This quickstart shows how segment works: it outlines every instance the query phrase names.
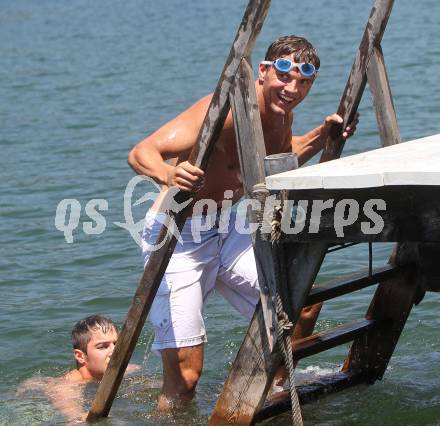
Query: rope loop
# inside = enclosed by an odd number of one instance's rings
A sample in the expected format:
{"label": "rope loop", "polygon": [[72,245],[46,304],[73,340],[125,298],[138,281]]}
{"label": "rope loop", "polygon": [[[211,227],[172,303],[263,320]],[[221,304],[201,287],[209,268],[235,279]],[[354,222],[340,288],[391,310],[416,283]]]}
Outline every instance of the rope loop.
{"label": "rope loop", "polygon": [[272,244],[276,243],[280,240],[282,232],[281,229],[282,211],[282,207],[277,205],[274,209],[273,218],[271,224],[271,240]]}
{"label": "rope loop", "polygon": [[278,313],[278,325],[280,329],[280,330],[288,332],[289,331],[293,328],[293,325],[285,311],[282,311]]}

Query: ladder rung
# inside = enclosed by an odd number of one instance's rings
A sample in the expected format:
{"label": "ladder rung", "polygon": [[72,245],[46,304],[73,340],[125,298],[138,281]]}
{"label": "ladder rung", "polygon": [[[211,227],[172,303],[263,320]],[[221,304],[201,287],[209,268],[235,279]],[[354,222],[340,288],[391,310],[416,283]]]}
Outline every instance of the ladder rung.
{"label": "ladder rung", "polygon": [[367,270],[345,276],[312,288],[306,301],[306,306],[334,298],[378,283],[389,279],[401,271],[401,268],[394,266],[388,265],[386,266],[373,269],[372,275],[370,276]]}
{"label": "ladder rung", "polygon": [[293,348],[293,359],[299,359],[316,354],[339,345],[350,341],[377,325],[377,321],[375,320],[362,319],[352,322],[321,332],[317,333],[305,338],[296,341]]}
{"label": "ladder rung", "polygon": [[[321,396],[326,395],[346,389],[352,386],[367,382],[368,378],[365,372],[354,373],[344,372],[337,372],[326,376],[322,376],[315,381],[305,383],[296,387],[299,399],[301,405],[315,400]],[[276,395],[274,399],[266,402],[261,410],[256,414],[252,424],[263,421],[291,410],[290,391],[283,391]]]}

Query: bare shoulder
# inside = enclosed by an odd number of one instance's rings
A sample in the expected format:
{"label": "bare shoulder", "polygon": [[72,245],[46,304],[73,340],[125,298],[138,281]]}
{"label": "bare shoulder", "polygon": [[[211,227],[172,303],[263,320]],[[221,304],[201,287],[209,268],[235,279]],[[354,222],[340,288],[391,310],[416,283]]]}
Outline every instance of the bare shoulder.
{"label": "bare shoulder", "polygon": [[178,115],[163,125],[145,139],[138,143],[139,148],[154,146],[162,155],[164,159],[176,157],[182,153],[189,152],[196,142],[198,134],[212,98],[212,93],[200,99]]}
{"label": "bare shoulder", "polygon": [[86,382],[79,374],[76,370],[72,370],[63,376],[59,377],[50,378],[46,383],[45,393],[53,400],[55,399],[64,398],[69,394],[73,394],[76,395],[84,386]]}
{"label": "bare shoulder", "polygon": [[81,375],[79,371],[75,369],[70,371],[63,376],[56,379],[62,383],[84,383],[86,382]]}

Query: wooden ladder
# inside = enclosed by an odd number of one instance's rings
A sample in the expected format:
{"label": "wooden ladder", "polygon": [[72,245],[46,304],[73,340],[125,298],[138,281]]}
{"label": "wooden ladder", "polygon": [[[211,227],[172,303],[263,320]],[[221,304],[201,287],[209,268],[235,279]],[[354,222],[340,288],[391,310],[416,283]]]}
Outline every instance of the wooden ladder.
{"label": "wooden ladder", "polygon": [[[408,313],[412,305],[411,292],[402,296],[395,316],[385,315],[389,299],[398,300],[400,285],[408,285],[410,274],[402,272],[404,267],[394,264],[310,290],[328,249],[328,243],[315,242],[305,244],[291,243],[283,249],[283,270],[287,272],[291,298],[291,319],[295,324],[302,308],[307,305],[332,298],[380,282],[376,294],[365,318],[323,333],[318,333],[295,343],[294,358],[299,359],[349,341],[355,340],[343,371],[319,385],[309,386],[308,390],[298,389],[301,402],[323,392],[326,387],[341,388],[360,382],[373,381],[382,375],[403,326],[402,312]],[[250,0],[215,90],[198,137],[198,141],[189,158],[189,162],[206,171],[211,153],[223,127],[227,114],[232,111],[245,195],[252,198],[254,186],[264,182],[264,158],[266,153],[250,58],[257,37],[263,25],[271,0]],[[263,407],[267,393],[281,359],[278,347],[274,342],[273,312],[270,294],[276,284],[274,277],[274,252],[256,231],[253,240],[261,291],[261,299],[210,420],[210,425],[247,425],[279,412],[287,403]],[[333,126],[322,154],[321,161],[339,158],[343,148],[342,130],[354,117],[368,79],[373,96],[381,139],[383,145],[398,143],[400,138],[380,43],[393,5],[393,0],[375,0],[370,16],[337,112],[343,117],[343,124]],[[141,278],[109,364],[91,407],[87,420],[91,421],[107,416],[177,241],[167,230],[169,222],[162,227],[157,243],[163,242],[160,249],[152,253]],[[169,220],[173,220],[180,231],[183,227],[190,205],[179,213],[170,212]],[[377,338],[378,330],[390,336],[392,343],[383,348]],[[191,194],[178,192],[175,198],[180,204],[190,199]],[[378,355],[373,354],[368,350],[374,342]],[[255,221],[254,213],[250,212],[250,219]],[[394,322],[399,315],[398,326]]]}

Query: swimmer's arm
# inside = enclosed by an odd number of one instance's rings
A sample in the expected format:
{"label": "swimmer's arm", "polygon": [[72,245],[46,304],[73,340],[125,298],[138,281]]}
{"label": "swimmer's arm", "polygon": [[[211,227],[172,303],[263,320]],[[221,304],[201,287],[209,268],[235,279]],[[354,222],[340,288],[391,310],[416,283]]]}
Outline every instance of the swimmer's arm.
{"label": "swimmer's arm", "polygon": [[[194,145],[196,144],[198,135],[211,98],[210,94],[196,103],[188,109],[133,147],[128,156],[128,163],[136,173],[153,178],[156,182],[170,186],[176,186],[183,190],[196,190],[203,182],[203,171],[185,161]],[[169,164],[165,161],[172,158],[177,158],[177,166]]]}
{"label": "swimmer's arm", "polygon": [[320,126],[301,136],[292,136],[291,143],[292,151],[297,154],[299,166],[300,166],[307,162],[323,148],[323,142],[321,136],[322,130]]}
{"label": "swimmer's arm", "polygon": [[[324,123],[301,136],[292,136],[291,147],[292,145],[292,151],[298,155],[298,161],[300,166],[305,163],[322,150],[329,134],[332,124],[341,124],[344,120],[337,114],[333,114],[326,117]],[[350,138],[355,132],[359,116],[357,113],[354,119],[346,127],[343,132],[342,137],[346,139]]]}

